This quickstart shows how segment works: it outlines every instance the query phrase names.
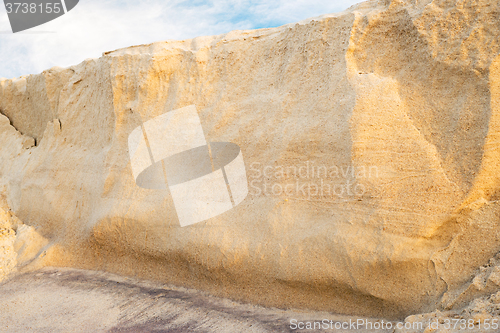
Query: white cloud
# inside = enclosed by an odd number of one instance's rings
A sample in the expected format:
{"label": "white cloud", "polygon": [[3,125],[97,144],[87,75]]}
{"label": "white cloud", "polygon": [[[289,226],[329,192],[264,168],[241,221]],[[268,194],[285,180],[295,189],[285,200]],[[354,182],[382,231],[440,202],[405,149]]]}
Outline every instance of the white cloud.
{"label": "white cloud", "polygon": [[5,9],[0,5],[0,77],[12,77],[39,72],[54,66],[67,66],[79,63],[87,58],[99,57],[103,52],[133,45],[171,39],[184,39],[199,36],[220,34],[239,29],[248,29],[275,26],[302,20],[311,17],[343,10],[360,0],[337,1],[313,0],[295,0],[283,1],[249,0],[175,1],[147,0],[81,0],[73,10],[55,20],[21,33],[12,34]]}

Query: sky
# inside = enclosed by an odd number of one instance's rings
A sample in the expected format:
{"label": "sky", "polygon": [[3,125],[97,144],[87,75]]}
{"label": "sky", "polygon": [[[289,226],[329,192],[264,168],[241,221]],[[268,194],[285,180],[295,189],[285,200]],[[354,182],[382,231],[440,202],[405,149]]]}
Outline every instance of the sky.
{"label": "sky", "polygon": [[0,77],[11,78],[29,74],[36,74],[55,66],[65,67],[77,64],[88,58],[98,58],[104,52],[134,45],[150,43],[165,40],[180,40],[202,36],[223,34],[233,30],[240,30],[275,27],[313,17],[343,11],[361,0],[276,0],[272,1],[256,0],[199,0],[191,1],[169,0],[80,0],[77,6],[66,14],[50,22],[16,34],[12,33],[5,6],[0,4]]}

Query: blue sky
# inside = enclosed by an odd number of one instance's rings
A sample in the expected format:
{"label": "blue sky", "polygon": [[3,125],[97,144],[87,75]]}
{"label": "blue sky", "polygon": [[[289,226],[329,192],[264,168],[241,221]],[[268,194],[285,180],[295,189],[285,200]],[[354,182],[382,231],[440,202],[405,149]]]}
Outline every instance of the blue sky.
{"label": "blue sky", "polygon": [[136,0],[80,0],[79,4],[71,11],[55,20],[23,32],[12,34],[5,7],[0,4],[0,77],[10,78],[28,74],[35,74],[54,66],[64,67],[80,63],[83,59],[99,57],[103,52],[134,45],[172,39],[178,40],[208,35],[216,35],[235,30],[251,29],[273,27],[295,22],[311,17],[342,11],[361,1],[357,0],[291,0],[287,1],[239,0],[186,1]]}

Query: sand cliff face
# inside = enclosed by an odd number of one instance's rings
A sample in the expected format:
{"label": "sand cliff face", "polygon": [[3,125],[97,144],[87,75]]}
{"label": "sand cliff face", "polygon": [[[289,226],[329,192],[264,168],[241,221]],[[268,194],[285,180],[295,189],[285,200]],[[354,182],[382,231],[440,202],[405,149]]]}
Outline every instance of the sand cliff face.
{"label": "sand cliff face", "polygon": [[[161,42],[114,51],[67,69],[54,68],[39,74],[0,82],[0,190],[9,207],[25,223],[34,227],[53,244],[46,252],[43,264],[89,268],[159,279],[257,303],[282,307],[303,307],[344,313],[391,317],[453,305],[477,270],[500,251],[500,177],[496,168],[500,165],[500,10],[497,1],[369,1],[347,11],[273,29],[233,32],[224,35],[177,42]],[[127,140],[133,129],[161,114],[195,104],[207,140],[237,143],[244,157],[250,194],[235,209],[201,223],[181,228],[169,190],[153,190],[137,187],[132,173]]]}

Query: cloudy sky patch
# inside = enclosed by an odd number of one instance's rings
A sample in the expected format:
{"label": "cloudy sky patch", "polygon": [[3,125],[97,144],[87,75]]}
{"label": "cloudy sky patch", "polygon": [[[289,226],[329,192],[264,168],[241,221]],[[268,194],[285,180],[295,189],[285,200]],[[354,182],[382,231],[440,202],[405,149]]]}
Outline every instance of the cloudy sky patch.
{"label": "cloudy sky patch", "polygon": [[179,40],[201,36],[222,34],[234,30],[274,27],[312,17],[341,11],[360,1],[356,0],[337,1],[311,0],[270,1],[258,0],[167,1],[157,0],[80,0],[79,4],[67,14],[43,25],[16,34],[12,34],[5,7],[0,3],[0,77],[10,78],[28,74],[35,74],[54,66],[64,67],[77,64],[87,58],[98,58],[103,52],[134,45],[172,39]]}

